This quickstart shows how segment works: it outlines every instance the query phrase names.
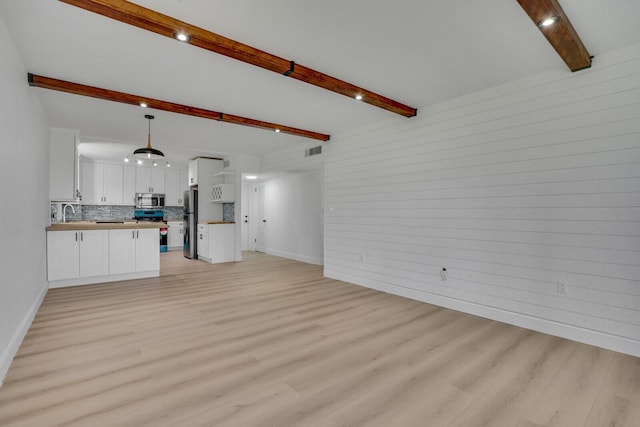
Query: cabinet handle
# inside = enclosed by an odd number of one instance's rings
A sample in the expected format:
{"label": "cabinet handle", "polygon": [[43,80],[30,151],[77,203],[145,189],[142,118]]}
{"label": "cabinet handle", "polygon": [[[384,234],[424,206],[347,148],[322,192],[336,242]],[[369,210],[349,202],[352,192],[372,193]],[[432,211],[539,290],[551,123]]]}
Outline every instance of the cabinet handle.
{"label": "cabinet handle", "polygon": [[135,230],[132,230],[132,238],[135,239]]}
{"label": "cabinet handle", "polygon": [[80,235],[80,240],[83,241],[83,232],[81,232]]}
{"label": "cabinet handle", "polygon": [[139,231],[136,231],[136,238],[140,239],[139,238]]}
{"label": "cabinet handle", "polygon": [[75,240],[77,243],[78,239],[78,232],[76,232],[75,235]]}

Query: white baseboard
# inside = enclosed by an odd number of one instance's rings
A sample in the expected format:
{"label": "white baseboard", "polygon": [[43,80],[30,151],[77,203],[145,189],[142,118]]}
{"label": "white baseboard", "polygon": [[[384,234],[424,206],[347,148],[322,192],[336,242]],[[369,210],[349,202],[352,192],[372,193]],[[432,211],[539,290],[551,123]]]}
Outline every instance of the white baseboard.
{"label": "white baseboard", "polygon": [[0,355],[0,387],[2,387],[4,379],[15,356],[34,319],[47,293],[48,289],[45,285],[34,302],[23,318],[11,339],[8,345]]}
{"label": "white baseboard", "polygon": [[451,298],[425,292],[352,276],[325,268],[324,273],[326,277],[400,296],[424,302],[489,319],[552,335],[638,357],[640,357],[640,341],[579,327],[574,325],[560,323],[549,320]]}
{"label": "white baseboard", "polygon": [[89,277],[83,278],[69,279],[54,281],[49,281],[49,289],[64,287],[110,282],[155,277],[159,277],[160,273],[159,270],[131,273]]}
{"label": "white baseboard", "polygon": [[295,260],[311,264],[320,265],[324,264],[323,258],[319,258],[306,256],[289,252],[276,250],[267,247],[266,253],[272,255],[281,257]]}

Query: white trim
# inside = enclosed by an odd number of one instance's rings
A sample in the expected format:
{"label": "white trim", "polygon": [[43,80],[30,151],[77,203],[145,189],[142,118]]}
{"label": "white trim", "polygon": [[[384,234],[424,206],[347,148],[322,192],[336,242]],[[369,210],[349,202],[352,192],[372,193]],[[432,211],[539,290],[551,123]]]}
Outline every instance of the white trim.
{"label": "white trim", "polygon": [[312,257],[288,252],[284,251],[275,250],[270,248],[267,248],[265,253],[276,256],[295,260],[311,264],[320,265],[324,264],[323,258]]}
{"label": "white trim", "polygon": [[626,338],[567,324],[561,323],[496,308],[477,304],[394,285],[361,278],[325,269],[324,276],[330,278],[404,297],[497,321],[595,346],[635,356],[640,358],[640,342]]}
{"label": "white trim", "polygon": [[15,356],[35,317],[47,293],[48,289],[45,285],[34,302],[31,307],[26,313],[20,324],[16,330],[9,343],[0,356],[0,387],[2,387],[4,379]]}
{"label": "white trim", "polygon": [[49,289],[72,286],[101,283],[126,280],[140,279],[142,278],[159,277],[161,271],[157,270],[152,270],[154,271],[139,272],[134,273],[118,274],[80,278],[59,280],[55,281],[49,281]]}

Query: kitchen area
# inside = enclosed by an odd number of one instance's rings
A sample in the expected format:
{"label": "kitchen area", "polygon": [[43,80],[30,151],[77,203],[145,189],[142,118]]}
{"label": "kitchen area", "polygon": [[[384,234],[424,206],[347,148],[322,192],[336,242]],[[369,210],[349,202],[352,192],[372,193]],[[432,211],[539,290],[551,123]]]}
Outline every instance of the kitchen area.
{"label": "kitchen area", "polygon": [[187,167],[171,164],[168,160],[128,156],[120,162],[90,159],[79,154],[79,140],[76,131],[64,129],[52,129],[50,143],[50,224],[47,228],[47,276],[50,288],[159,276],[162,252],[182,251],[185,257],[195,262],[223,263],[237,261],[235,214],[235,172],[229,168],[229,161],[222,158],[196,157],[189,161]]}

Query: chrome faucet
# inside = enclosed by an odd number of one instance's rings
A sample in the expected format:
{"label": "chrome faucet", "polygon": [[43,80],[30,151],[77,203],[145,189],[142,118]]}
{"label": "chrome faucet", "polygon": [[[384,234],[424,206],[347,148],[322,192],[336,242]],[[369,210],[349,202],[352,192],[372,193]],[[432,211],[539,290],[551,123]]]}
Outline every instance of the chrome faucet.
{"label": "chrome faucet", "polygon": [[67,207],[71,207],[73,213],[75,216],[75,208],[70,204],[65,204],[63,207],[62,218],[62,222],[65,223],[66,221],[66,209]]}

